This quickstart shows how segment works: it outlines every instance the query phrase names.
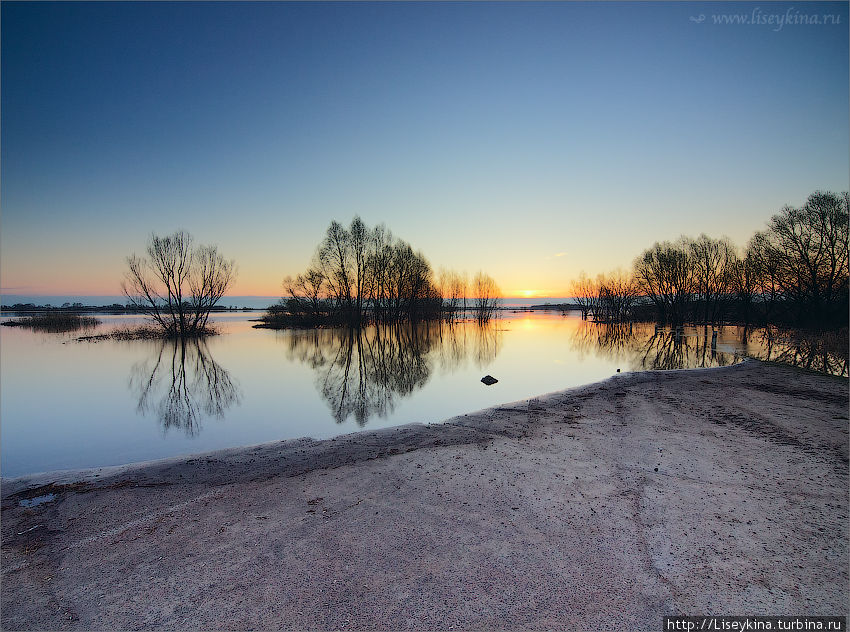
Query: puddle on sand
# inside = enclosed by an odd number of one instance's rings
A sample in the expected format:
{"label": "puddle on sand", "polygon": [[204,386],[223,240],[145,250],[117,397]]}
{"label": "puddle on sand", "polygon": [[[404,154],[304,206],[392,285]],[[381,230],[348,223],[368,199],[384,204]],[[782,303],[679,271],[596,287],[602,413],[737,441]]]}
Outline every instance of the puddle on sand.
{"label": "puddle on sand", "polygon": [[27,508],[32,508],[40,505],[45,503],[52,502],[56,497],[54,493],[48,493],[48,494],[36,497],[29,499],[25,499],[20,501],[20,506]]}

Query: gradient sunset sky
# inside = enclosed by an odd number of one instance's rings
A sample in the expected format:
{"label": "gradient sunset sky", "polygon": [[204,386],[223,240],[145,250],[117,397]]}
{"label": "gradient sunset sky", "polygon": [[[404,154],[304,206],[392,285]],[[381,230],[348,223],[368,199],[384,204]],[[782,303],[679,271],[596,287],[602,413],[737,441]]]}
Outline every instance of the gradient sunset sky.
{"label": "gradient sunset sky", "polygon": [[[848,3],[167,3],[22,3],[2,2],[2,236],[0,240],[0,282],[3,294],[118,294],[127,254],[143,251],[148,235],[183,228],[237,260],[240,274],[232,295],[280,295],[282,277],[303,271],[331,218],[347,224],[356,213],[369,225],[384,222],[439,267],[490,272],[507,295],[566,296],[571,278],[624,267],[655,241],[704,232],[743,243],[785,204],[800,205],[812,191],[849,189]],[[784,24],[718,24],[721,15],[784,16]],[[800,24],[801,17],[837,15],[838,24]]]}

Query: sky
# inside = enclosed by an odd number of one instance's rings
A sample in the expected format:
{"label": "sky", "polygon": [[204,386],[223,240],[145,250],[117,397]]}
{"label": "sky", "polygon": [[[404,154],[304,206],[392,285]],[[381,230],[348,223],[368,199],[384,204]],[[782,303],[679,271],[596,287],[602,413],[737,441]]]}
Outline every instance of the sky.
{"label": "sky", "polygon": [[848,3],[511,3],[398,3],[1,2],[0,135],[0,291],[5,295],[118,295],[127,255],[144,251],[148,236],[184,229],[237,261],[239,273],[232,295],[280,296],[282,278],[304,270],[331,219],[347,223],[357,214],[370,226],[382,222],[426,255],[433,267],[491,274],[507,296],[567,296],[571,279],[626,267],[654,241],[704,233],[743,244],[786,204],[799,207],[814,190],[846,191],[850,177]]}

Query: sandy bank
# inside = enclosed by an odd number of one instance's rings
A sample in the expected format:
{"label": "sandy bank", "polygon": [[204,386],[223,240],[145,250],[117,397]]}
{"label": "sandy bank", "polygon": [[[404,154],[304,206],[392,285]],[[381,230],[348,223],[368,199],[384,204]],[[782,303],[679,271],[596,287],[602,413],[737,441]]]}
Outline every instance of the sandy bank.
{"label": "sandy bank", "polygon": [[[460,416],[442,424],[366,432],[326,441],[299,440],[135,466],[2,481],[2,629],[337,629],[476,628],[659,629],[665,614],[846,614],[850,596],[848,522],[848,382],[782,367],[750,362],[725,369],[625,374],[597,384]],[[21,507],[21,500],[50,493],[55,499],[32,508]]]}

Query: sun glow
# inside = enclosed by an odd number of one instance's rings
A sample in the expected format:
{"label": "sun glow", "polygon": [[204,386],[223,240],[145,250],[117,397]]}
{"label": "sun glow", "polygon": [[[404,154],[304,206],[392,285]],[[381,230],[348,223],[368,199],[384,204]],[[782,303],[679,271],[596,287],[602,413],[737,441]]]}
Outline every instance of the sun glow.
{"label": "sun glow", "polygon": [[539,290],[529,289],[523,290],[518,290],[516,296],[522,298],[533,298],[539,295]]}

